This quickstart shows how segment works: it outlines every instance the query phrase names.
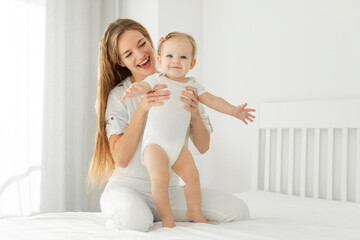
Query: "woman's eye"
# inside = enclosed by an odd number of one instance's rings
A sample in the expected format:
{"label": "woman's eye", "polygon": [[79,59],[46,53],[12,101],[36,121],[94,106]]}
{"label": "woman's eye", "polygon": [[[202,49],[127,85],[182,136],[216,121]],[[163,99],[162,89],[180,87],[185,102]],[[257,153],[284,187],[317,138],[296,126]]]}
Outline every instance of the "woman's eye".
{"label": "woman's eye", "polygon": [[127,58],[131,56],[132,55],[131,51],[129,54],[124,57]]}
{"label": "woman's eye", "polygon": [[174,57],[170,54],[169,53],[166,57],[170,58]]}
{"label": "woman's eye", "polygon": [[139,47],[143,47],[146,43],[147,42],[143,42]]}

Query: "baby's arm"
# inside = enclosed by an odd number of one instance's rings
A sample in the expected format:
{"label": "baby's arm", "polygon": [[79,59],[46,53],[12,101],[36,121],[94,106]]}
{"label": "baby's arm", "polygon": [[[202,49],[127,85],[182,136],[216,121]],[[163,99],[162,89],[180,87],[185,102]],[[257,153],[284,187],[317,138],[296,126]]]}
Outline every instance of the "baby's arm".
{"label": "baby's arm", "polygon": [[235,107],[223,99],[212,94],[208,92],[205,92],[205,93],[199,96],[199,101],[212,109],[213,109],[219,112],[227,114],[231,116],[233,116],[233,114]]}
{"label": "baby's arm", "polygon": [[246,124],[249,124],[245,121],[247,120],[253,122],[252,118],[256,117],[248,112],[255,112],[255,109],[247,109],[245,108],[247,104],[247,103],[244,104],[239,106],[235,106],[227,102],[227,101],[208,92],[205,92],[205,93],[199,96],[198,98],[200,102],[213,109],[219,112],[227,114],[231,116],[233,116],[241,120]]}
{"label": "baby's arm", "polygon": [[124,100],[126,98],[131,98],[140,96],[145,94],[152,90],[150,84],[144,81],[139,81],[141,82],[136,82],[132,84],[131,85],[124,93],[121,99],[122,100]]}

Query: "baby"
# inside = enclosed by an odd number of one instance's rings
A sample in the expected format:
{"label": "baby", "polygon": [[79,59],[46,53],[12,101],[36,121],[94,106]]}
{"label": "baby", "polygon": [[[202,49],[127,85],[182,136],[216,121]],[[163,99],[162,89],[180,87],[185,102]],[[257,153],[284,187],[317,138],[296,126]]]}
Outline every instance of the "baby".
{"label": "baby", "polygon": [[191,86],[197,89],[198,96],[198,100],[202,103],[215,110],[235,117],[241,120],[246,124],[249,121],[253,122],[254,116],[248,112],[254,112],[254,109],[246,109],[246,103],[236,107],[230,104],[223,99],[215,96],[206,91],[203,86],[193,78],[185,76],[195,65],[196,61],[195,57],[196,45],[193,37],[187,34],[178,32],[172,32],[160,40],[157,60],[160,67],[164,73],[155,73],[142,81],[133,83],[124,93],[122,100],[127,98],[136,97],[145,94],[150,91],[158,84],[166,84],[171,92],[170,97],[161,107],[154,107],[149,110],[142,143],[142,160],[148,170],[151,179],[152,193],[156,207],[158,208],[162,221],[162,227],[174,227],[175,225],[168,194],[169,174],[169,167],[182,178],[186,185],[184,189],[187,207],[187,217],[196,222],[206,223],[207,222],[200,212],[201,206],[201,194],[199,178],[199,174],[192,155],[185,145],[187,133],[189,129],[191,117],[191,112],[185,109],[184,104],[180,99],[186,86]]}

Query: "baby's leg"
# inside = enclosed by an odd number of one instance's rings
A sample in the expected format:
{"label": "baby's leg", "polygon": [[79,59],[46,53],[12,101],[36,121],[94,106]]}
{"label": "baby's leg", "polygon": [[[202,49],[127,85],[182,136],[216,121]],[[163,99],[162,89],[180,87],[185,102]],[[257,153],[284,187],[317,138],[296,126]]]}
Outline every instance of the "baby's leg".
{"label": "baby's leg", "polygon": [[152,187],[152,193],[155,204],[161,216],[162,222],[162,227],[175,227],[174,219],[170,204],[168,190],[169,178],[170,180],[169,171],[169,163],[168,158],[165,152],[158,145],[152,144],[148,144],[144,150],[144,162],[148,170],[150,176]]}
{"label": "baby's leg", "polygon": [[200,212],[201,204],[201,193],[200,186],[199,173],[197,169],[192,155],[189,150],[184,146],[179,156],[179,157],[172,167],[172,169],[175,173],[181,177],[186,184],[184,190],[186,200],[187,207],[188,209],[186,214],[186,216],[195,222],[207,223],[206,219],[202,216]]}

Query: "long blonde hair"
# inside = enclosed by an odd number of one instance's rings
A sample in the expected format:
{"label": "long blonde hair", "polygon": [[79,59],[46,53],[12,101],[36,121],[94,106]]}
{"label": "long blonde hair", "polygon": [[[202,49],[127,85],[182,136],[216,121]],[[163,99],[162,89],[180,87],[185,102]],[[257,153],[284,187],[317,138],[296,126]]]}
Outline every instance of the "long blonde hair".
{"label": "long blonde hair", "polygon": [[97,129],[95,139],[95,147],[88,175],[88,186],[92,188],[95,186],[101,187],[103,183],[107,181],[112,174],[115,168],[115,163],[112,157],[106,132],[105,112],[109,93],[115,86],[131,75],[130,69],[120,66],[120,56],[117,45],[119,37],[127,30],[138,30],[149,42],[153,48],[153,44],[150,35],[144,27],[136,21],[129,19],[119,19],[109,24],[99,45],[99,60],[97,91],[96,107],[97,119]]}

